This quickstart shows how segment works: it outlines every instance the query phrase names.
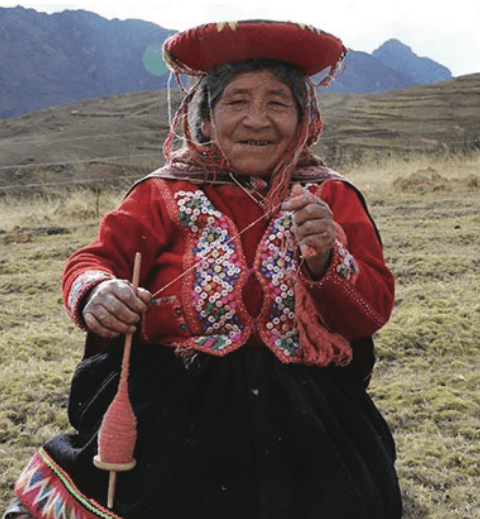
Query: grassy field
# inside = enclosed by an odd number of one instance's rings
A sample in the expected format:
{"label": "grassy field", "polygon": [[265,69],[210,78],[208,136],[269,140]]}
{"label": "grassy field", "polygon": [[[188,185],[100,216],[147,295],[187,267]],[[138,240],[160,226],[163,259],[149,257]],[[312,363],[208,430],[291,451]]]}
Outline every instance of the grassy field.
{"label": "grassy field", "polygon": [[[342,171],[363,191],[383,237],[386,257],[397,278],[396,305],[392,319],[377,336],[378,363],[369,391],[393,430],[398,446],[398,470],[405,502],[405,519],[480,519],[480,306],[478,298],[480,196],[480,158],[479,154],[446,159],[394,159],[345,167]],[[68,428],[66,409],[69,384],[73,369],[82,354],[83,335],[69,320],[64,311],[60,291],[61,274],[66,257],[94,237],[100,216],[120,200],[123,192],[104,190],[80,190],[28,198],[3,197],[0,202],[0,512],[10,499],[13,483],[34,450],[50,437]]]}

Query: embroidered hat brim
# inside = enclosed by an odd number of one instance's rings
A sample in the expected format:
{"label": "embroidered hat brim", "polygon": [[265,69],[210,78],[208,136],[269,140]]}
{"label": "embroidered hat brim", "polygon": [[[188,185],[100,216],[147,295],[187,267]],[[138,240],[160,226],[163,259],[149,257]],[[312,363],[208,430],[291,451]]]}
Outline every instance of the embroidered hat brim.
{"label": "embroidered hat brim", "polygon": [[341,40],[329,34],[309,26],[295,23],[260,20],[254,21],[212,23],[193,28],[169,37],[164,44],[164,58],[168,65],[175,69],[181,69],[183,73],[194,75],[207,73],[223,63],[244,61],[254,59],[269,59],[281,61],[297,67],[307,76],[312,76],[328,68],[333,72],[348,52]]}

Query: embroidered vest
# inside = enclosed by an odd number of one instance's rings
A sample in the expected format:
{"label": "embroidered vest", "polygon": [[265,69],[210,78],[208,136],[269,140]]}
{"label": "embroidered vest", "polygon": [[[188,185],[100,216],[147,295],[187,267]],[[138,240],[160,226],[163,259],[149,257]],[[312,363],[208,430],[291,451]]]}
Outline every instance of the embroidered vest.
{"label": "embroidered vest", "polygon": [[[176,190],[162,180],[165,196],[171,198],[167,203],[172,219],[182,227],[186,240],[184,263],[186,274],[183,281],[182,300],[190,336],[167,339],[169,345],[203,351],[217,355],[223,355],[242,346],[256,329],[266,346],[285,362],[301,362],[302,356],[295,316],[295,279],[298,266],[295,251],[294,239],[290,230],[291,222],[291,213],[280,212],[273,218],[258,247],[252,273],[248,268],[243,252],[239,234],[232,221],[214,207],[203,191],[192,185],[191,189]],[[255,275],[263,288],[264,300],[260,315],[254,318],[247,312],[242,299],[242,292],[249,275]]]}

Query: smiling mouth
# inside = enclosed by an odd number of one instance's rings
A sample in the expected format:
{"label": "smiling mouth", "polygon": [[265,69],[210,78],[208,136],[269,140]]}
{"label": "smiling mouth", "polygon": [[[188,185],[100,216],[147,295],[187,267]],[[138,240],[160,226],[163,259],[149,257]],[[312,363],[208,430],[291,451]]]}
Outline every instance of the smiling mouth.
{"label": "smiling mouth", "polygon": [[240,141],[241,143],[242,144],[250,146],[263,147],[271,145],[273,143],[270,141]]}

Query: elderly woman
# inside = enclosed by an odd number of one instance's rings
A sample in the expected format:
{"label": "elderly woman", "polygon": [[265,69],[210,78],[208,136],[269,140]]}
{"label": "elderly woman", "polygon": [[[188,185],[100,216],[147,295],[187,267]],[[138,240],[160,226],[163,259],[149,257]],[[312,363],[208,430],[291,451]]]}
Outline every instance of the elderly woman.
{"label": "elderly woman", "polygon": [[[76,433],[55,437],[37,452],[15,485],[18,499],[9,516],[30,515],[38,518],[101,517],[184,519],[188,517],[268,519],[395,519],[401,517],[401,501],[394,467],[395,447],[389,429],[365,391],[373,364],[372,335],[389,319],[393,301],[393,277],[385,264],[378,234],[359,192],[342,177],[329,169],[309,150],[322,130],[313,85],[308,77],[328,68],[331,76],[347,51],[337,38],[308,27],[290,23],[253,21],[206,25],[174,36],[165,43],[165,58],[175,73],[200,76],[182,103],[165,146],[168,164],[134,186],[118,208],[104,217],[94,242],[69,257],[64,274],[63,291],[68,311],[76,323],[88,332],[85,357],[74,375],[68,413]],[[108,474],[93,464],[101,421],[118,388],[124,334],[134,334],[129,373],[129,393],[137,423],[134,467],[118,473],[113,510],[106,507]],[[130,283],[136,251],[142,254],[139,290]],[[184,148],[172,153],[172,139],[179,120],[183,128]]]}

